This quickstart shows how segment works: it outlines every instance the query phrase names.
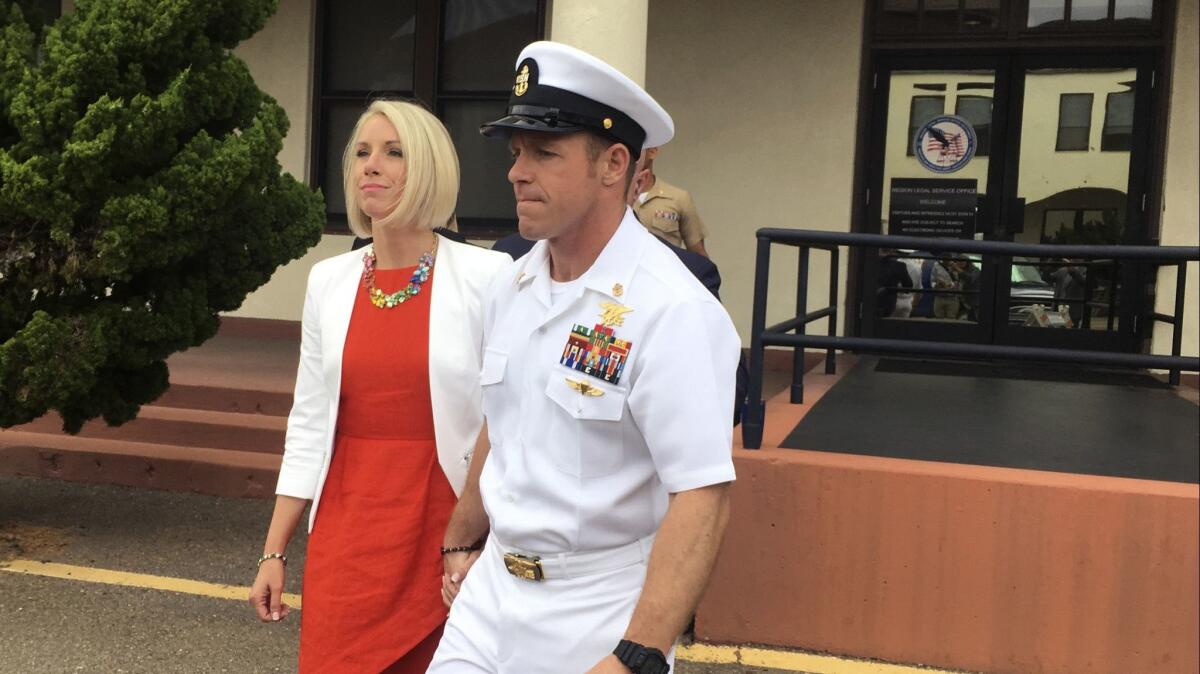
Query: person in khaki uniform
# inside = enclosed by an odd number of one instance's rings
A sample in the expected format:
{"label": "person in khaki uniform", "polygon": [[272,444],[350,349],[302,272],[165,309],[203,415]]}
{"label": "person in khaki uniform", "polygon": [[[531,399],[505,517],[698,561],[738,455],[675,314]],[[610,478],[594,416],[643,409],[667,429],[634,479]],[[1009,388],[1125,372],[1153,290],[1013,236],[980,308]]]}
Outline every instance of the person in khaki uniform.
{"label": "person in khaki uniform", "polygon": [[686,190],[670,184],[655,175],[653,171],[653,162],[659,148],[646,149],[646,169],[649,173],[642,192],[633,205],[634,212],[639,221],[652,232],[681,248],[703,255],[708,256],[704,243],[707,232],[690,195]]}

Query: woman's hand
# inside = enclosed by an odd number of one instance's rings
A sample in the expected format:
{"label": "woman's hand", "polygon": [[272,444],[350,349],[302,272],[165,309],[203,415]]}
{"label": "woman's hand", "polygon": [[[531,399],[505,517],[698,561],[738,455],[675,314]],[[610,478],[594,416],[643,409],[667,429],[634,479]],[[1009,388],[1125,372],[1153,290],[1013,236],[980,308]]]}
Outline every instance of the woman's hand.
{"label": "woman's hand", "polygon": [[275,622],[287,617],[290,611],[288,606],[282,602],[286,568],[281,559],[267,559],[260,566],[249,596],[250,605],[256,610],[259,619],[263,622]]}
{"label": "woman's hand", "polygon": [[480,551],[471,551],[469,552],[457,552],[449,553],[443,556],[444,572],[442,583],[442,595],[445,605],[449,608],[456,597],[469,570],[480,555]]}

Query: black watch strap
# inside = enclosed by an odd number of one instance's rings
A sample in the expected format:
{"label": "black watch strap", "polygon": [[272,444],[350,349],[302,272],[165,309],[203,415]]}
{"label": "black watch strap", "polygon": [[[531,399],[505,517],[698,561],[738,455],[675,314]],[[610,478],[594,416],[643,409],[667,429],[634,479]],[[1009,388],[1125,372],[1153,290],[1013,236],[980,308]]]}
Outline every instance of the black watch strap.
{"label": "black watch strap", "polygon": [[652,648],[627,640],[621,640],[613,653],[633,674],[668,674],[670,669],[665,656],[660,650]]}

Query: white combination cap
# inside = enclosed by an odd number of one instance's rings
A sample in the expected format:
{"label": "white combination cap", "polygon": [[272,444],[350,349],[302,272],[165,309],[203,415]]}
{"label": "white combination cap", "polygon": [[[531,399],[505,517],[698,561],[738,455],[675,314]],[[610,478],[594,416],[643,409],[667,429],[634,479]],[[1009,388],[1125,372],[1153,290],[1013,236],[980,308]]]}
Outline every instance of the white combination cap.
{"label": "white combination cap", "polygon": [[481,133],[486,136],[506,136],[514,130],[550,133],[569,133],[588,130],[626,145],[636,159],[644,148],[663,146],[674,136],[673,118],[637,84],[605,62],[583,51],[560,43],[540,41],[526,46],[518,57],[515,78],[506,117],[482,125]]}

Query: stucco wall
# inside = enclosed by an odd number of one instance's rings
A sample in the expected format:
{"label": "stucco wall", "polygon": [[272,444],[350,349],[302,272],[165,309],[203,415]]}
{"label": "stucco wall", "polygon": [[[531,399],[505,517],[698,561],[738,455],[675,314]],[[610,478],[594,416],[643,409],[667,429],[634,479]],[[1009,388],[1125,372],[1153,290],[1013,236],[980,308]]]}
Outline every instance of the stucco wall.
{"label": "stucco wall", "polygon": [[[260,32],[235,50],[247,63],[259,87],[277,100],[287,112],[291,125],[279,157],[282,169],[307,182],[311,152],[312,104],[312,75],[314,67],[314,8],[312,0],[280,0],[277,12]],[[325,235],[319,244],[302,257],[279,269],[267,284],[250,294],[233,316],[289,320],[299,320],[302,314],[304,291],[308,271],[315,262],[335,254],[349,250],[351,238],[343,235]]]}
{"label": "stucco wall", "polygon": [[[1161,240],[1162,245],[1180,245],[1197,246],[1200,242],[1200,110],[1197,105],[1200,74],[1200,29],[1200,3],[1195,0],[1180,0],[1175,46],[1167,145]],[[1194,263],[1188,269],[1182,354],[1194,355],[1200,352],[1198,321],[1200,302],[1200,268]],[[1156,310],[1161,313],[1172,313],[1176,281],[1174,267],[1160,271],[1157,287]],[[1159,323],[1155,327],[1153,348],[1156,353],[1169,353],[1171,344],[1171,326]]]}
{"label": "stucco wall", "polygon": [[638,84],[645,83],[648,0],[607,0],[602,3],[591,0],[554,0],[551,6],[547,39],[578,47],[606,61]]}
{"label": "stucco wall", "polygon": [[279,0],[278,10],[261,31],[237,47],[235,53],[247,63],[256,82],[260,88],[279,102],[287,112],[290,122],[290,128],[279,157],[283,170],[296,176],[302,180],[306,179],[309,156],[311,120],[311,75],[314,63],[313,16],[313,0]]}
{"label": "stucco wall", "polygon": [[696,617],[697,638],[722,643],[760,643],[883,660],[998,674],[1192,674],[1197,671],[1197,487],[1178,483],[769,448],[734,451],[738,479],[732,487],[731,519],[720,557]]}
{"label": "stucco wall", "polygon": [[[756,229],[767,226],[849,231],[857,101],[864,2],[760,0],[752,3],[676,0],[655,0],[650,4],[646,88],[674,116],[677,137],[659,154],[655,171],[668,181],[690,191],[710,232],[706,246],[722,274],[722,297],[744,341],[748,343],[753,295]],[[777,246],[772,268],[768,323],[794,315],[795,252]],[[828,257],[816,251],[811,256],[810,308],[827,304]],[[809,328],[823,331],[823,322]],[[841,275],[844,298],[845,271]]]}

